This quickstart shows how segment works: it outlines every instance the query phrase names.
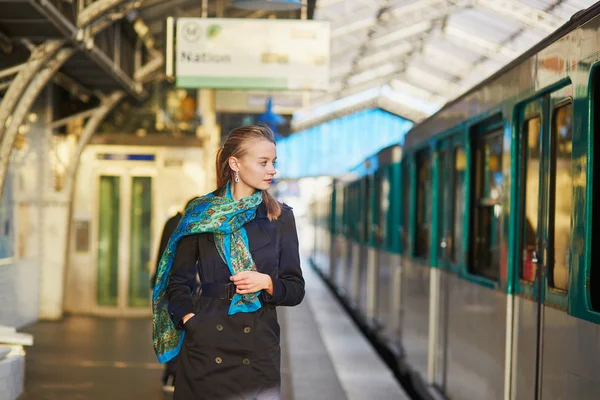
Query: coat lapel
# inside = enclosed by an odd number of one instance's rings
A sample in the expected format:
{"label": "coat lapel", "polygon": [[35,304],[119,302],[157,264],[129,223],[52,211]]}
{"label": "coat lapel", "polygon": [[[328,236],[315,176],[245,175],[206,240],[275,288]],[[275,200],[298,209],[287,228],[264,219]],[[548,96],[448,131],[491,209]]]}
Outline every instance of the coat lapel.
{"label": "coat lapel", "polygon": [[257,250],[268,245],[271,240],[269,236],[264,228],[263,224],[268,223],[267,213],[265,205],[261,203],[257,209],[256,216],[254,220],[245,226],[246,231],[250,248],[250,252],[253,253]]}

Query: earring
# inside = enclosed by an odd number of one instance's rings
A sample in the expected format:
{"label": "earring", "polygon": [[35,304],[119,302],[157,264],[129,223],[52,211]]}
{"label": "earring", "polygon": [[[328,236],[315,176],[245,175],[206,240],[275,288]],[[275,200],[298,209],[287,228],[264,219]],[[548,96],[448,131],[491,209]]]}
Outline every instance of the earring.
{"label": "earring", "polygon": [[239,181],[239,171],[235,171],[235,182],[238,183]]}

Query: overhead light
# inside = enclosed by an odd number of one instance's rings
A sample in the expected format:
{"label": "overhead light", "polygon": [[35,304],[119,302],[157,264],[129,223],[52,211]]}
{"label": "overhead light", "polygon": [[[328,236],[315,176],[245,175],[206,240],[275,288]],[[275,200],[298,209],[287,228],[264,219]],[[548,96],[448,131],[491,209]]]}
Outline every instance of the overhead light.
{"label": "overhead light", "polygon": [[235,0],[231,5],[237,8],[249,10],[256,10],[279,11],[293,10],[300,9],[303,5],[300,0]]}

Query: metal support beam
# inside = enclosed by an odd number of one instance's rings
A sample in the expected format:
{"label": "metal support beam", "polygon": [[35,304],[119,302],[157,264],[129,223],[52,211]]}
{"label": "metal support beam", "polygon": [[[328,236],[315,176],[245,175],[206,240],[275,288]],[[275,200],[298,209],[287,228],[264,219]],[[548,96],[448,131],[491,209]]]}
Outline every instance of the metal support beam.
{"label": "metal support beam", "polygon": [[56,129],[65,125],[74,120],[87,118],[95,114],[99,107],[97,107],[92,109],[78,113],[72,115],[59,120],[57,120],[49,124],[49,129]]}
{"label": "metal support beam", "polygon": [[50,40],[32,50],[30,57],[26,64],[18,73],[11,83],[7,91],[0,104],[0,140],[4,143],[3,135],[8,126],[8,120],[13,113],[15,107],[25,89],[33,79],[37,79],[38,71],[46,65],[48,61],[53,57],[63,44],[63,42],[58,40]]}
{"label": "metal support beam", "polygon": [[449,26],[444,32],[445,38],[453,43],[471,51],[481,54],[482,57],[488,58],[499,62],[503,64],[514,59],[520,55],[520,53],[509,46],[489,41],[478,36],[470,34],[458,29]]}
{"label": "metal support beam", "polygon": [[[110,10],[125,4],[131,2],[131,0],[96,0],[79,12],[77,19],[77,25],[79,28],[83,28],[92,22],[104,16]],[[138,8],[141,4],[141,0],[135,2]]]}
{"label": "metal support beam", "polygon": [[352,75],[346,82],[346,87],[352,87],[359,84],[370,82],[383,76],[392,76],[400,70],[407,68],[405,64],[408,58],[410,58],[410,53],[408,54],[402,54],[395,60],[390,60],[390,61],[357,74]]}
{"label": "metal support beam", "polygon": [[[409,4],[400,6],[395,8],[391,7],[386,11],[387,16],[382,18],[386,20],[384,24],[389,25],[399,23],[404,27],[427,20],[438,19],[440,14],[447,15],[456,10],[464,8],[471,5],[473,0],[456,0],[452,1],[444,0],[420,0]],[[333,41],[337,37],[370,27],[375,21],[375,17],[367,17],[333,30],[331,37]],[[435,16],[431,17],[432,12]]]}
{"label": "metal support beam", "polygon": [[87,103],[91,98],[95,96],[94,93],[70,77],[58,71],[53,78],[53,82],[66,90],[81,101]]}
{"label": "metal support beam", "polygon": [[[397,42],[392,45],[372,53],[366,55],[355,61],[354,66],[353,74],[360,74],[380,65],[392,62],[398,63],[406,58],[411,56],[415,48],[423,48],[426,41],[429,37],[429,32],[410,39]],[[335,80],[335,74],[332,74],[332,79]]]}
{"label": "metal support beam", "polygon": [[[413,24],[403,24],[402,28],[388,32],[384,35],[378,36],[377,35],[373,36],[364,52],[364,57],[370,56],[379,53],[384,53],[388,54],[396,49],[393,48],[408,41],[413,41],[422,39],[424,35],[428,36],[434,28],[434,20],[428,20],[430,19]],[[347,46],[340,51],[332,51],[331,59],[336,60],[349,53],[349,49]],[[350,48],[356,48],[356,46]]]}
{"label": "metal support beam", "polygon": [[87,25],[80,29],[89,29],[89,36],[92,38],[105,29],[112,25],[117,21],[124,18],[125,16],[137,7],[136,5],[137,3],[130,0],[123,4],[118,5],[115,9],[108,13],[91,22]]}
{"label": "metal support beam", "polygon": [[376,16],[370,16],[365,18],[357,20],[341,27],[336,29],[333,29],[331,33],[331,39],[334,40],[342,38],[355,32],[370,28],[376,24]]}
{"label": "metal support beam", "polygon": [[[121,70],[114,70],[113,60],[107,56],[104,52],[93,46],[85,48],[91,60],[113,77],[131,96],[139,100],[145,97],[146,93],[143,89],[138,86],[132,78],[128,76]],[[34,7],[51,22],[58,29],[63,33],[64,37],[68,39],[73,45],[78,46],[82,45],[77,39],[78,28],[68,19],[48,0],[36,0],[29,3]]]}
{"label": "metal support beam", "polygon": [[0,71],[0,78],[5,78],[9,76],[13,75],[17,73],[26,66],[26,63],[22,64],[21,64],[6,68],[6,69]]}
{"label": "metal support beam", "polygon": [[480,7],[488,9],[498,14],[503,15],[511,19],[516,20],[526,25],[540,30],[548,34],[552,33],[566,22],[561,18],[551,14],[515,0],[476,0],[476,5]]}
{"label": "metal support beam", "polygon": [[139,69],[135,71],[134,75],[134,79],[138,82],[144,83],[148,81],[153,77],[154,73],[159,72],[164,64],[164,58],[161,53],[157,53],[154,58],[144,65],[139,68]]}
{"label": "metal support beam", "polygon": [[[430,91],[447,99],[452,99],[465,92],[468,88],[463,87],[457,82],[456,78],[449,79],[440,77],[438,74],[432,72],[424,71],[423,69],[415,68],[411,68],[406,71],[409,81],[415,81],[415,78],[419,80],[423,89]],[[428,65],[429,67],[433,68],[436,66]]]}
{"label": "metal support beam", "polygon": [[430,104],[443,105],[448,99],[438,94],[424,88],[420,86],[416,86],[413,82],[410,81],[406,75],[394,77],[389,84],[393,90],[399,93],[402,93]]}
{"label": "metal support beam", "polygon": [[73,153],[66,174],[65,187],[71,194],[71,199],[79,163],[80,157],[85,147],[88,143],[100,124],[106,116],[124,97],[125,93],[121,91],[116,91],[102,99],[100,106],[94,109],[90,117],[86,122],[81,134],[78,139],[77,146]]}
{"label": "metal support beam", "polygon": [[87,35],[85,34],[82,36],[87,36],[85,42],[87,43],[88,40],[92,39],[101,32],[108,28],[110,26],[116,22],[111,18],[103,18],[81,29],[87,30]]}
{"label": "metal support beam", "polygon": [[71,56],[75,51],[71,48],[66,48],[59,51],[53,58],[49,60],[39,72],[35,76],[22,95],[18,104],[15,108],[5,133],[1,138],[0,149],[0,193],[2,193],[3,186],[11,153],[18,130],[36,99],[55,73]]}

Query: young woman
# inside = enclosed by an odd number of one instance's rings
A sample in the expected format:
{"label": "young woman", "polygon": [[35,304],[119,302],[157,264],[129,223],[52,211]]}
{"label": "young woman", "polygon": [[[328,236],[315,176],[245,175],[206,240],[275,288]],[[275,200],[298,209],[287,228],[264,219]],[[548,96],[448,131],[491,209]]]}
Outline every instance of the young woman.
{"label": "young woman", "polygon": [[[178,372],[175,384],[174,400],[201,399],[253,399],[268,400],[280,398],[280,335],[275,306],[296,306],[304,298],[304,282],[300,266],[296,226],[291,208],[274,200],[267,191],[275,174],[276,148],[272,130],[262,126],[248,126],[234,129],[217,155],[217,191],[197,199],[186,210],[161,259],[153,299],[154,346],[160,362],[165,362],[179,354]],[[200,277],[201,289],[193,296],[197,273]]]}

